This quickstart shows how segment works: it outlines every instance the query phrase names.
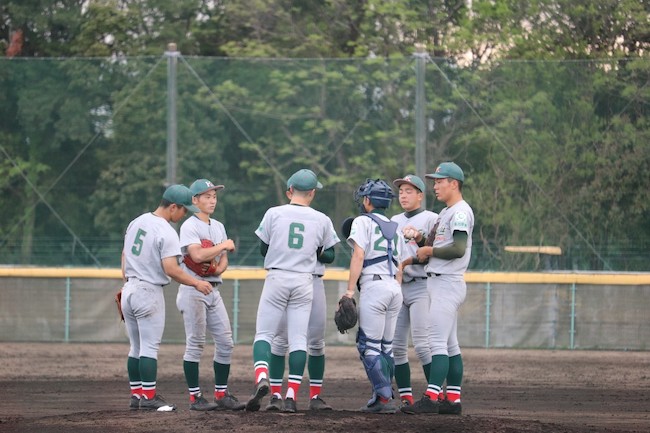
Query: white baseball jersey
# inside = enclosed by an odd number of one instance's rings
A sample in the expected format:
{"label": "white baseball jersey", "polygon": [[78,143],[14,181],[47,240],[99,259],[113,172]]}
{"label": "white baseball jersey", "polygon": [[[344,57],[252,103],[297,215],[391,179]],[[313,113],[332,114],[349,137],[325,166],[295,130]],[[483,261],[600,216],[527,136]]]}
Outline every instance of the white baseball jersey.
{"label": "white baseball jersey", "polygon": [[169,284],[171,280],[162,267],[162,259],[175,256],[180,259],[181,252],[178,234],[176,232],[166,219],[149,212],[138,217],[129,224],[126,231],[123,251],[125,276],[129,278],[137,278],[155,285],[164,285]]}
{"label": "white baseball jersey", "polygon": [[[201,244],[201,239],[207,239],[211,241],[216,245],[220,244],[228,239],[226,233],[224,225],[215,219],[210,218],[208,224],[195,216],[187,219],[182,225],[180,231],[180,242],[182,253],[187,255],[187,247],[192,244]],[[213,282],[222,282],[221,276],[211,275],[207,277],[201,277],[195,273],[182,262],[181,265],[185,272],[195,277],[207,280]],[[219,261],[221,255],[215,258],[215,261]]]}
{"label": "white baseball jersey", "polygon": [[[361,247],[365,253],[364,260],[370,260],[387,255],[388,242],[384,237],[378,224],[369,217],[364,215],[354,218],[351,228],[350,234],[347,239],[347,243],[353,248],[355,243]],[[382,261],[365,267],[361,270],[361,275],[371,274],[386,275],[390,275],[392,270],[393,276],[397,271],[397,265],[393,262],[389,265],[388,261]],[[405,250],[405,244],[403,236],[399,230],[398,230],[393,240],[392,251],[393,257],[399,264],[403,259],[403,254]],[[376,213],[376,215],[383,220],[389,221],[386,216]]]}
{"label": "white baseball jersey", "polygon": [[317,248],[327,249],[340,242],[331,220],[324,214],[308,206],[286,204],[268,209],[255,233],[262,241],[269,245],[264,264],[265,269],[279,269],[296,272],[307,273],[315,273],[317,265]]}
{"label": "white baseball jersey", "polygon": [[[390,219],[398,224],[398,231],[401,232],[404,227],[408,225],[412,226],[420,230],[426,235],[431,232],[438,218],[438,214],[430,211],[422,209],[413,215],[414,212],[405,212],[394,216]],[[403,281],[407,282],[416,277],[426,277],[425,265],[409,265],[404,268]],[[404,257],[415,257],[418,246],[415,240],[405,241]],[[411,215],[410,218],[407,214]]]}
{"label": "white baseball jersey", "polygon": [[466,201],[462,200],[450,207],[444,208],[440,213],[438,219],[437,227],[433,244],[434,249],[446,246],[453,243],[453,231],[462,231],[468,234],[465,254],[461,258],[450,260],[446,260],[434,257],[431,257],[426,267],[427,272],[435,273],[443,275],[463,275],[467,269],[471,258],[472,236],[474,225],[474,217],[473,210]]}

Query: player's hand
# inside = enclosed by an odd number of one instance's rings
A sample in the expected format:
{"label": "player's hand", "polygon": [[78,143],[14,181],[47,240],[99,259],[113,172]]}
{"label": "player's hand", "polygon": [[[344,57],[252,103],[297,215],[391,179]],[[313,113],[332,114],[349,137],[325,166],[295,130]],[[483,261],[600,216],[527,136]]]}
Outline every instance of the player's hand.
{"label": "player's hand", "polygon": [[416,240],[414,241],[419,242],[420,242],[422,238],[423,234],[419,230],[414,227],[410,225],[408,225],[403,228],[402,232],[406,241]]}
{"label": "player's hand", "polygon": [[427,246],[423,246],[425,247],[420,247],[416,252],[417,257],[419,262],[424,263],[429,260],[427,259],[432,256],[432,249],[434,248]]}
{"label": "player's hand", "polygon": [[221,244],[226,251],[231,252],[235,251],[235,244],[233,240],[232,239],[228,239]]}
{"label": "player's hand", "polygon": [[195,288],[202,293],[206,295],[210,294],[212,291],[212,285],[207,281],[201,280],[197,280],[197,284],[195,284]]}

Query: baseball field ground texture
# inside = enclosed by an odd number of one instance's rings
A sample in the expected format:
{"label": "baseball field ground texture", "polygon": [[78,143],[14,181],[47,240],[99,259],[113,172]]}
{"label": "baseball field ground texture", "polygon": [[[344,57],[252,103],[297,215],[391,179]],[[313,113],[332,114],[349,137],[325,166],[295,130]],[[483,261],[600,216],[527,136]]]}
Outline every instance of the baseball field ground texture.
{"label": "baseball field ground texture", "polygon": [[[335,410],[315,413],[308,410],[308,378],[306,373],[298,399],[298,413],[290,414],[264,411],[266,396],[260,412],[190,412],[182,367],[183,345],[163,345],[159,353],[158,374],[158,391],[168,401],[179,406],[175,412],[155,413],[129,410],[129,389],[126,374],[127,344],[0,343],[0,432],[48,433],[53,432],[200,432],[204,431],[289,433],[297,432],[546,432],[587,433],[650,432],[650,352],[573,351],[464,349],[465,377],[462,396],[463,412],[461,416],[447,415],[363,414],[358,411],[370,396],[370,387],[354,346],[326,347],[326,370],[322,396]],[[230,391],[243,402],[253,389],[252,352],[249,345],[235,347],[231,372]],[[201,387],[206,395],[212,395],[212,347],[207,347],[201,362]],[[413,353],[411,359],[414,395],[418,396],[426,389],[422,371]]]}

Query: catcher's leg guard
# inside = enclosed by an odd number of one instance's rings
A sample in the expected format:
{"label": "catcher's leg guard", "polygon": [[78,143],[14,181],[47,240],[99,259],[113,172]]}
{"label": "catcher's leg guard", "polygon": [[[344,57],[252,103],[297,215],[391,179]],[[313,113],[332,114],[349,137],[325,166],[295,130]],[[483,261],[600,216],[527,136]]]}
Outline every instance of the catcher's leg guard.
{"label": "catcher's leg guard", "polygon": [[[373,388],[375,394],[381,397],[389,399],[392,397],[391,378],[391,367],[385,358],[378,352],[381,350],[374,346],[380,346],[382,342],[376,342],[368,340],[363,330],[359,329],[357,339],[357,347],[360,354],[360,357]],[[366,352],[375,352],[378,354],[369,354]]]}
{"label": "catcher's leg guard", "polygon": [[395,366],[394,357],[382,351],[381,355],[382,359],[385,363],[388,370],[389,380],[391,383],[395,373]]}

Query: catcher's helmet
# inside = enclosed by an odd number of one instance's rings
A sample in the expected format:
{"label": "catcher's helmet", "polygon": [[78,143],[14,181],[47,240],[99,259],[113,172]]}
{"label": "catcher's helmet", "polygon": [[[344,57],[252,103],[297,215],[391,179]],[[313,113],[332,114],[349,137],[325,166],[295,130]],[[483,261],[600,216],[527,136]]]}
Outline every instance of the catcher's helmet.
{"label": "catcher's helmet", "polygon": [[384,209],[389,207],[395,195],[391,187],[382,179],[367,179],[357,190],[354,195],[354,200],[358,205],[362,213],[366,211],[363,207],[363,197],[368,196],[372,205],[376,208],[380,208]]}

